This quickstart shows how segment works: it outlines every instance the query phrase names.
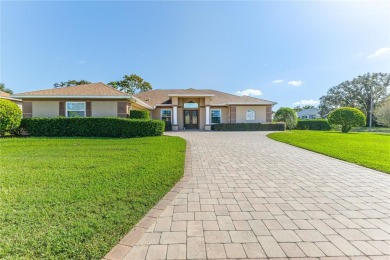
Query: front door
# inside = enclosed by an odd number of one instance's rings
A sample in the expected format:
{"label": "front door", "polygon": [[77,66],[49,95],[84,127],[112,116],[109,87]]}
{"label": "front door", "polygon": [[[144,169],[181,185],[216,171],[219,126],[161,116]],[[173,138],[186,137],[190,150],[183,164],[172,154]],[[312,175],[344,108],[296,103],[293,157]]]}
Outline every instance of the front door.
{"label": "front door", "polygon": [[184,125],[185,129],[198,129],[198,110],[184,110]]}

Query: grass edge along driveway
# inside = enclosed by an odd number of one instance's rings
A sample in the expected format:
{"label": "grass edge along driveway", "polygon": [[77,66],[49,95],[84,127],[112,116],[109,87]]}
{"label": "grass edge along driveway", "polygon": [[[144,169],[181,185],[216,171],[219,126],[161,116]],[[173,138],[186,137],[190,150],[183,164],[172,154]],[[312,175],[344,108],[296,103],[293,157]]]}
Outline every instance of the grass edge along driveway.
{"label": "grass edge along driveway", "polygon": [[1,154],[0,165],[0,259],[26,258],[31,259],[98,259],[103,257],[183,176],[186,145],[185,140],[178,137],[161,136],[129,139],[89,138],[10,138],[0,139]]}
{"label": "grass edge along driveway", "polygon": [[292,130],[294,131],[279,132],[271,133],[267,135],[271,139],[309,150],[349,162],[387,173],[390,173],[390,134],[374,133],[357,133],[351,132],[346,134],[338,132],[328,131]]}

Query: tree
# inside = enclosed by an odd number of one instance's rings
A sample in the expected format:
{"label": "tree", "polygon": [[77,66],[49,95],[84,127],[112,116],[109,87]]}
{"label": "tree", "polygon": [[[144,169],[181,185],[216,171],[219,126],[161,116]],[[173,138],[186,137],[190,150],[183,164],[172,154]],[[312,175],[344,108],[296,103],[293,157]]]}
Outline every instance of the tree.
{"label": "tree", "polygon": [[315,106],[310,105],[306,105],[302,107],[303,111],[305,109],[315,109]]}
{"label": "tree", "polygon": [[285,122],[286,124],[287,129],[291,129],[290,130],[296,127],[298,121],[297,120],[297,116],[296,112],[292,109],[287,107],[280,107],[275,114],[274,119],[274,121],[279,122]]}
{"label": "tree", "polygon": [[109,82],[108,85],[121,91],[130,94],[134,94],[139,92],[143,92],[151,90],[152,88],[151,84],[148,82],[144,81],[144,79],[139,76],[135,74],[131,74],[129,77],[129,75],[125,75],[122,80]]}
{"label": "tree", "polygon": [[303,108],[302,107],[298,105],[299,106],[297,106],[292,109],[296,112],[299,112],[303,110]]}
{"label": "tree", "polygon": [[390,127],[390,98],[389,98],[376,108],[374,114],[376,118],[377,124],[385,126]]}
{"label": "tree", "polygon": [[0,136],[5,134],[5,132],[10,131],[17,128],[20,124],[22,116],[22,114],[21,110],[16,104],[11,101],[4,99],[0,99]]}
{"label": "tree", "polygon": [[352,81],[345,81],[329,89],[326,95],[320,98],[319,113],[322,117],[325,117],[333,110],[340,107],[354,107],[359,109],[366,115],[367,125],[368,125],[370,118],[370,108],[372,103],[373,110],[380,103],[384,101],[389,96],[390,88],[389,89],[390,81],[390,73],[367,73],[351,80]]}
{"label": "tree", "polygon": [[92,83],[86,80],[68,80],[68,81],[56,83],[54,83],[54,88],[59,88],[73,86],[86,84],[90,84]]}
{"label": "tree", "polygon": [[13,91],[10,89],[6,88],[4,83],[0,83],[0,91],[5,92],[11,94],[13,94]]}
{"label": "tree", "polygon": [[341,128],[342,132],[347,133],[353,128],[351,127],[360,126],[364,126],[366,122],[366,117],[359,109],[350,107],[342,107],[333,111],[329,114],[328,119],[329,123],[333,125],[341,125],[342,129]]}

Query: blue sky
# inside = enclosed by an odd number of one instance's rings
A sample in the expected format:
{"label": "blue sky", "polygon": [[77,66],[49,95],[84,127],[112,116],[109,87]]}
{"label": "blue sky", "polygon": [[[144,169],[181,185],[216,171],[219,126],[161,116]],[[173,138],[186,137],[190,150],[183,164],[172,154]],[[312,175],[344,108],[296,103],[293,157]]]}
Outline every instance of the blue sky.
{"label": "blue sky", "polygon": [[278,102],[276,107],[315,103],[330,87],[367,72],[390,72],[390,1],[284,1],[238,2],[206,1],[196,2],[174,1],[166,2],[96,1],[70,2],[60,1],[1,1],[1,34],[0,81],[16,93],[49,88],[56,82],[72,79],[83,79],[95,82],[107,82],[121,79],[123,75],[135,73],[151,83],[155,89],[186,88],[210,88],[231,93],[243,93]]}

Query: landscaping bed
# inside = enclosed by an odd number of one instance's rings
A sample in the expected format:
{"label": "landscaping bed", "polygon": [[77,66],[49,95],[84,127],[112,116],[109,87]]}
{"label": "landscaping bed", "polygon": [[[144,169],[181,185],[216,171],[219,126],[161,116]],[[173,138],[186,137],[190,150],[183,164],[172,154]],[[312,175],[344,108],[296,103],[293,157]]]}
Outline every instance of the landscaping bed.
{"label": "landscaping bed", "polygon": [[0,259],[100,259],[166,194],[183,175],[186,144],[182,138],[163,136],[128,139],[88,138],[6,138],[0,139],[1,152],[0,163]]}
{"label": "landscaping bed", "polygon": [[281,133],[271,133],[267,135],[269,138],[320,153],[336,158],[377,170],[390,173],[390,134],[372,133],[344,133],[329,131],[295,130]]}

